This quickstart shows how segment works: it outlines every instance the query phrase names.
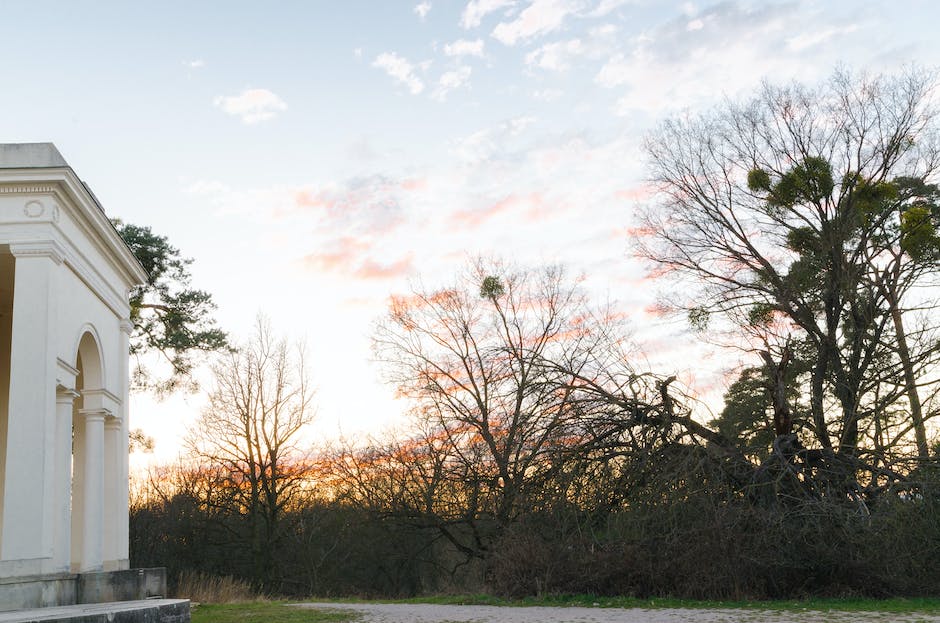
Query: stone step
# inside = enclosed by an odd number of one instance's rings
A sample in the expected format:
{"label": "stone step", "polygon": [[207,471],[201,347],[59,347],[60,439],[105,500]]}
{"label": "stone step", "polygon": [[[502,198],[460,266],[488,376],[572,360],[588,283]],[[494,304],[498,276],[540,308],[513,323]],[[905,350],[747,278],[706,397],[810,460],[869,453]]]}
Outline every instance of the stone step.
{"label": "stone step", "polygon": [[73,623],[190,623],[190,600],[170,599],[148,599],[144,600],[72,605],[0,612],[0,623],[64,622]]}

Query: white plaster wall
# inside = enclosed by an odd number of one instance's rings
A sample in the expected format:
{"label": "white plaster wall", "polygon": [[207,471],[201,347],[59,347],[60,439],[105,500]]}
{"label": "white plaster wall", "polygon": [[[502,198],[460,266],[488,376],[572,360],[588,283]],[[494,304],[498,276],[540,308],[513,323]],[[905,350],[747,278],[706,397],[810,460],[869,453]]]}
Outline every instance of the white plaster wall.
{"label": "white plaster wall", "polygon": [[[127,518],[115,516],[126,511],[127,477],[126,471],[127,435],[127,359],[126,337],[121,332],[122,320],[127,318],[128,269],[115,263],[113,237],[96,206],[79,197],[82,204],[71,202],[77,184],[67,178],[68,185],[36,183],[33,188],[25,188],[22,182],[15,188],[0,186],[0,246],[35,245],[52,250],[48,259],[24,258],[23,263],[49,267],[46,283],[51,296],[45,309],[36,309],[36,314],[49,314],[49,331],[42,333],[33,328],[33,335],[49,339],[42,351],[48,361],[36,369],[35,378],[19,374],[17,394],[43,395],[42,400],[33,400],[39,420],[29,428],[28,446],[42,458],[30,461],[29,473],[17,474],[17,498],[29,489],[34,492],[30,499],[6,500],[5,508],[0,507],[5,526],[18,525],[17,533],[26,538],[6,539],[0,563],[0,577],[53,572],[55,527],[69,507],[54,500],[56,413],[56,386],[67,387],[74,383],[67,366],[76,366],[79,341],[89,331],[98,343],[103,376],[99,388],[86,383],[85,390],[100,390],[77,400],[79,408],[91,401],[121,420],[120,434],[106,445],[109,456],[101,456],[105,472],[106,507],[100,523],[105,568],[127,568]],[[30,291],[31,301],[42,299],[38,292]]]}

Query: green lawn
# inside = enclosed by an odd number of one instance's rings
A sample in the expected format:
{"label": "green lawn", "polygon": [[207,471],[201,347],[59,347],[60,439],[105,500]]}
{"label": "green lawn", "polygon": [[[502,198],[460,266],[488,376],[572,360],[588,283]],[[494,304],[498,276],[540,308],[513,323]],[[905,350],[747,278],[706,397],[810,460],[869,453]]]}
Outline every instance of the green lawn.
{"label": "green lawn", "polygon": [[329,611],[292,607],[283,602],[266,601],[228,604],[200,604],[193,607],[191,615],[192,623],[301,623],[350,622],[356,619],[356,613],[337,611]]}
{"label": "green lawn", "polygon": [[[752,602],[729,602],[668,599],[642,599],[619,597],[600,597],[588,595],[556,596],[518,600],[508,600],[487,595],[449,595],[445,596],[432,596],[393,601],[389,603],[421,603],[475,605],[524,606],[651,608],[738,608],[793,611],[850,611],[940,614],[940,599],[932,598],[874,600],[870,599],[822,599]],[[255,602],[228,604],[202,604],[192,607],[192,623],[310,623],[333,622],[341,623],[355,621],[358,616],[353,612],[320,610],[291,607],[288,602],[261,601]],[[312,598],[308,601],[336,601],[353,602],[366,600],[335,600]]]}

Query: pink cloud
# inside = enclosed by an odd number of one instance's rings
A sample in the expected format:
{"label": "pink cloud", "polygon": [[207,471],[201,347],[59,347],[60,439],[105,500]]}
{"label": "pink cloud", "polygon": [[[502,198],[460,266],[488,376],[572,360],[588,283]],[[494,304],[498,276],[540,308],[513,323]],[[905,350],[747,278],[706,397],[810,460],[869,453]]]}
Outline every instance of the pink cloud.
{"label": "pink cloud", "polygon": [[510,212],[522,206],[529,206],[524,216],[527,220],[539,220],[545,217],[548,207],[544,201],[541,193],[533,192],[525,195],[510,194],[486,207],[478,209],[466,209],[454,213],[451,218],[454,225],[460,227],[476,227],[502,214]]}
{"label": "pink cloud", "polygon": [[451,218],[455,225],[475,227],[509,210],[520,203],[520,199],[516,194],[511,194],[498,201],[488,206],[481,209],[468,209],[459,211],[454,213]]}
{"label": "pink cloud", "polygon": [[367,259],[360,264],[353,274],[357,278],[370,280],[379,279],[387,279],[399,277],[411,274],[415,271],[412,261],[413,257],[411,253],[409,255],[389,264],[382,264],[371,259]]}
{"label": "pink cloud", "polygon": [[369,244],[365,241],[352,237],[344,237],[332,242],[326,250],[310,253],[302,259],[304,265],[311,270],[333,272],[347,272],[369,248]]}
{"label": "pink cloud", "polygon": [[314,192],[307,190],[294,192],[294,202],[297,207],[302,208],[322,208],[329,209],[333,207],[334,202],[327,199],[322,191]]}
{"label": "pink cloud", "polygon": [[529,208],[525,214],[526,219],[531,222],[539,222],[544,220],[549,216],[561,212],[565,212],[570,206],[567,202],[559,201],[553,201],[551,204],[545,201],[542,194],[538,192],[533,192],[528,196]]}
{"label": "pink cloud", "polygon": [[645,306],[643,310],[646,315],[657,318],[669,317],[674,312],[661,303],[657,302],[652,304]]}
{"label": "pink cloud", "polygon": [[656,192],[656,188],[649,184],[639,184],[641,185],[619,190],[614,193],[615,198],[621,200],[625,201],[640,202],[649,200]]}
{"label": "pink cloud", "polygon": [[309,214],[323,221],[323,229],[330,231],[346,231],[357,235],[386,233],[394,229],[404,221],[404,210],[403,203],[407,194],[419,191],[427,184],[425,178],[408,178],[400,181],[380,175],[372,175],[348,179],[341,184],[331,184],[319,188],[296,190],[293,195],[293,211],[300,214]]}
{"label": "pink cloud", "polygon": [[342,274],[365,280],[384,279],[398,277],[414,272],[412,253],[392,263],[384,263],[369,256],[373,246],[372,241],[346,236],[331,242],[322,250],[311,253],[303,257],[301,261],[305,268],[312,271]]}
{"label": "pink cloud", "polygon": [[652,227],[646,226],[640,226],[638,227],[628,227],[622,230],[618,229],[615,230],[618,236],[624,234],[630,238],[646,238],[651,237],[657,232]]}
{"label": "pink cloud", "polygon": [[403,190],[411,192],[425,190],[428,184],[427,178],[410,178],[402,181],[399,186]]}

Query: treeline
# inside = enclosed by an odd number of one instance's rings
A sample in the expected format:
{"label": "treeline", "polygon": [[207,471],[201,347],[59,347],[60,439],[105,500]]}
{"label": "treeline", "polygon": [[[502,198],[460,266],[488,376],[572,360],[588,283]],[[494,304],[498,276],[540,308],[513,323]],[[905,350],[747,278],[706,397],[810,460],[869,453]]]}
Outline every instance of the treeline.
{"label": "treeline", "polygon": [[659,193],[636,230],[636,247],[673,286],[662,306],[686,315],[697,335],[749,353],[716,418],[703,418],[673,376],[653,374],[634,365],[643,359],[615,308],[597,306],[561,267],[522,270],[496,262],[476,261],[451,285],[393,298],[374,335],[374,348],[389,380],[412,406],[413,427],[406,436],[302,453],[297,434],[309,419],[310,396],[303,374],[303,358],[261,327],[253,342],[217,364],[210,406],[190,436],[192,462],[153,476],[132,505],[132,563],[239,576],[270,592],[288,594],[400,596],[433,591],[488,591],[508,595],[562,592],[718,598],[753,598],[843,594],[878,596],[936,594],[940,588],[940,464],[932,421],[939,411],[940,349],[936,279],[940,265],[940,195],[935,180],[940,161],[930,77],[914,71],[899,77],[857,78],[840,73],[818,88],[767,86],[751,101],[664,123],[646,144]]}
{"label": "treeline", "polygon": [[797,456],[786,471],[783,464],[749,464],[711,451],[689,438],[638,429],[643,446],[612,446],[563,470],[541,465],[554,476],[536,480],[517,494],[519,511],[500,521],[495,483],[474,477],[441,456],[435,439],[424,438],[354,451],[339,451],[306,468],[306,486],[294,495],[264,547],[272,560],[267,577],[258,578],[251,551],[252,517],[235,499],[229,474],[185,464],[156,471],[131,508],[132,564],[167,566],[172,580],[188,570],[239,577],[268,593],[287,595],[401,597],[430,592],[486,592],[515,596],[552,593],[586,593],[646,596],[669,595],[708,599],[781,598],[809,595],[933,595],[940,585],[940,471],[933,464],[893,483],[867,487],[857,498],[851,468],[809,471]]}

